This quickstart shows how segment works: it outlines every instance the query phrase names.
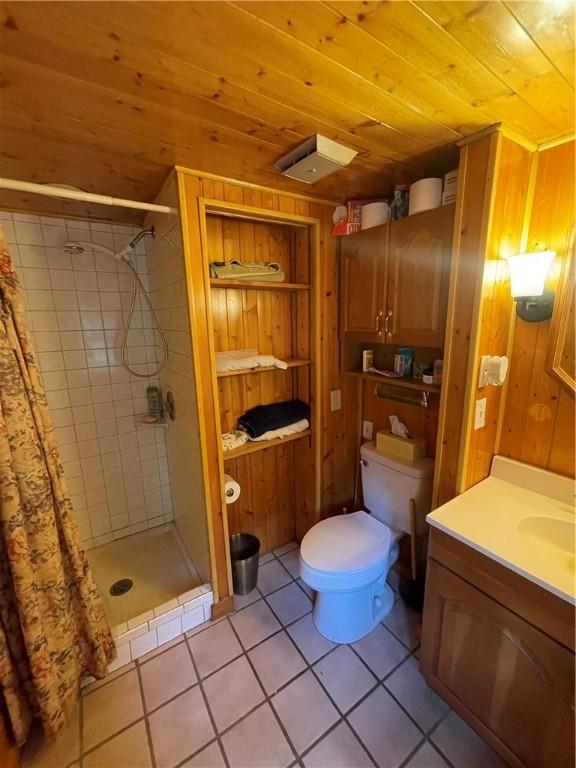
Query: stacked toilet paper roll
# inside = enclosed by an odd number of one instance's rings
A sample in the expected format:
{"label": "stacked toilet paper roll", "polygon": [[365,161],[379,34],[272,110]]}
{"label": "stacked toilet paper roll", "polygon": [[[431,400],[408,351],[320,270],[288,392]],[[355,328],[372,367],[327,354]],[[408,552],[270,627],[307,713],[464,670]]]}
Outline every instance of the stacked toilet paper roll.
{"label": "stacked toilet paper roll", "polygon": [[241,492],[241,488],[238,482],[233,479],[230,475],[226,474],[224,476],[224,480],[225,500],[227,505],[233,503],[238,500]]}
{"label": "stacked toilet paper roll", "polygon": [[367,203],[362,206],[361,219],[361,228],[362,230],[376,226],[378,226],[390,220],[391,216],[391,210],[389,204],[383,201],[381,202]]}
{"label": "stacked toilet paper roll", "polygon": [[418,181],[410,186],[409,209],[409,215],[432,209],[440,206],[442,198],[442,187],[443,183],[441,178],[426,178]]}

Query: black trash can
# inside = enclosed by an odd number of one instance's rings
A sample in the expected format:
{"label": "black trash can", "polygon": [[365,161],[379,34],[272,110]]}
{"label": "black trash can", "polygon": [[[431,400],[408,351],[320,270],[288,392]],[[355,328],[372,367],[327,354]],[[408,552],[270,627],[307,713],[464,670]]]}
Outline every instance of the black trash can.
{"label": "black trash can", "polygon": [[257,537],[250,534],[240,533],[230,536],[230,547],[234,594],[245,595],[255,589],[257,584],[260,542]]}

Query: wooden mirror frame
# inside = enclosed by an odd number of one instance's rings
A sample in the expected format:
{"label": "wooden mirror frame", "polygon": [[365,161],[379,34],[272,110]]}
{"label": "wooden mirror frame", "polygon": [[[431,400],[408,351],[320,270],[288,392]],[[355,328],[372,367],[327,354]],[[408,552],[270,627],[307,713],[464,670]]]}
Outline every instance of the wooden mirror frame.
{"label": "wooden mirror frame", "polygon": [[575,286],[574,269],[576,265],[574,253],[575,229],[572,228],[569,238],[568,246],[558,283],[558,287],[550,329],[549,343],[546,360],[546,371],[574,397],[576,390],[576,381],[573,374],[562,367],[562,362],[569,322],[574,322],[574,314],[571,310],[574,304]]}

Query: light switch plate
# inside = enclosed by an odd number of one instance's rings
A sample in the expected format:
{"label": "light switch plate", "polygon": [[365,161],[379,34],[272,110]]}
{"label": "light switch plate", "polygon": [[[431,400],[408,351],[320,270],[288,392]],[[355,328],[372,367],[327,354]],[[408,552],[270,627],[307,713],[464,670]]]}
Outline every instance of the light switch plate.
{"label": "light switch plate", "polygon": [[363,420],[363,439],[371,440],[373,436],[373,422],[367,420]]}
{"label": "light switch plate", "polygon": [[488,363],[490,360],[490,355],[485,355],[480,358],[479,372],[478,383],[478,388],[481,388],[487,385],[487,379]]}
{"label": "light switch plate", "polygon": [[476,430],[484,427],[486,423],[486,410],[487,398],[482,398],[477,400],[475,406],[474,429]]}
{"label": "light switch plate", "polygon": [[331,411],[337,411],[341,409],[341,390],[331,390]]}

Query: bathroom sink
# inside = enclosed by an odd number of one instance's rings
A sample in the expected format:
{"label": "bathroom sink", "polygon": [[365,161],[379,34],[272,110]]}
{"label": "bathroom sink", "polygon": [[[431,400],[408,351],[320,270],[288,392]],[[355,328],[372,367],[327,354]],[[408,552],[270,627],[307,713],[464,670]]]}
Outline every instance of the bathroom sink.
{"label": "bathroom sink", "polygon": [[558,555],[567,557],[566,565],[573,571],[575,563],[576,531],[576,525],[573,521],[544,516],[531,516],[521,521],[518,526],[518,530],[521,536],[534,544],[554,550]]}

